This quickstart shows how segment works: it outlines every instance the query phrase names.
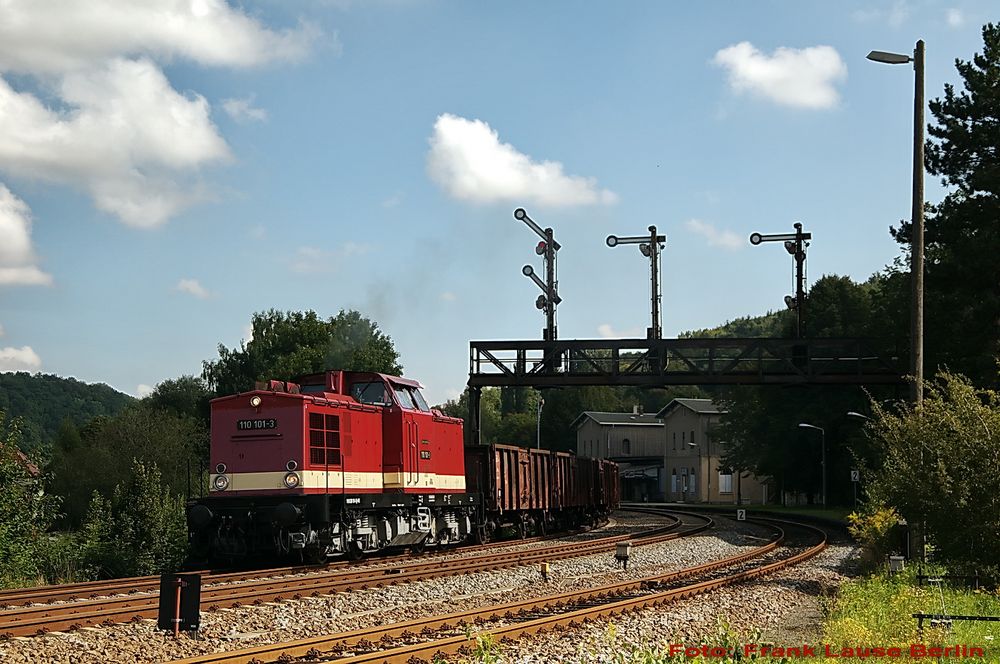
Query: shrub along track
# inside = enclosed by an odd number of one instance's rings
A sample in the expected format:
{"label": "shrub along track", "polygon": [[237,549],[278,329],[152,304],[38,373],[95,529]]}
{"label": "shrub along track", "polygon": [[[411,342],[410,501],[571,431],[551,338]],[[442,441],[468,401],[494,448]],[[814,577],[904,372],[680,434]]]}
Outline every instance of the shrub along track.
{"label": "shrub along track", "polygon": [[[312,662],[333,661],[349,664],[396,662],[410,664],[429,662],[448,654],[470,654],[470,632],[489,632],[496,639],[504,641],[539,632],[572,628],[582,623],[630,611],[636,611],[762,576],[812,558],[826,547],[826,533],[812,526],[781,521],[751,519],[756,523],[774,528],[776,534],[767,544],[748,552],[679,571],[567,593],[343,633],[236,651],[206,655],[178,661],[187,664],[256,664],[273,661],[290,662],[298,660]],[[792,541],[785,538],[785,528],[798,531]]]}
{"label": "shrub along track", "polygon": [[[398,556],[391,558],[373,559],[372,563],[387,563],[377,568],[346,563],[322,567],[292,567],[253,572],[244,572],[210,575],[206,580],[213,585],[203,586],[201,596],[202,610],[208,610],[333,593],[447,576],[507,568],[566,558],[584,556],[614,548],[617,543],[629,540],[635,545],[652,544],[703,531],[713,525],[709,516],[685,515],[701,523],[679,530],[682,520],[657,510],[641,510],[670,518],[667,525],[632,535],[615,535],[582,542],[560,543],[538,548],[456,558]],[[19,607],[0,612],[0,636],[27,636],[88,626],[111,624],[156,617],[158,610],[158,594],[147,593],[142,595],[109,597],[62,604],[33,605]],[[156,589],[159,581],[154,576],[108,582],[100,591],[93,590],[100,584],[73,584],[90,588],[90,592],[103,592],[110,588],[119,593],[128,588]],[[508,548],[526,540],[491,543],[468,551],[474,553],[496,547]],[[58,585],[44,590],[62,592]],[[304,576],[291,576],[304,572],[315,572]],[[455,554],[459,548],[441,552]]]}

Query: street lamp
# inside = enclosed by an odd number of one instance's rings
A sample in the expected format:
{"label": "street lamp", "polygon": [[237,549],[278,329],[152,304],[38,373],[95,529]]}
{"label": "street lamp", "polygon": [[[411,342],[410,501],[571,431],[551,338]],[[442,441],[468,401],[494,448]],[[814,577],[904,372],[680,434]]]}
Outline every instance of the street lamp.
{"label": "street lamp", "polygon": [[867,56],[868,60],[888,64],[905,64],[913,61],[915,74],[912,184],[911,243],[911,350],[910,367],[914,380],[911,390],[911,398],[916,407],[922,406],[923,360],[924,248],[924,140],[923,136],[924,122],[924,40],[917,40],[913,56],[872,50]]}
{"label": "street lamp", "polygon": [[537,409],[536,430],[537,439],[536,440],[536,448],[540,450],[540,419],[542,411],[544,404],[544,399],[540,397],[538,403]]}
{"label": "street lamp", "polygon": [[850,411],[846,413],[847,418],[848,417],[870,421],[871,418],[858,412]]}
{"label": "street lamp", "polygon": [[825,450],[825,430],[821,427],[805,423],[798,423],[799,428],[818,430],[821,434],[821,458],[822,480],[822,499],[821,504],[825,510],[827,503],[826,457]]}

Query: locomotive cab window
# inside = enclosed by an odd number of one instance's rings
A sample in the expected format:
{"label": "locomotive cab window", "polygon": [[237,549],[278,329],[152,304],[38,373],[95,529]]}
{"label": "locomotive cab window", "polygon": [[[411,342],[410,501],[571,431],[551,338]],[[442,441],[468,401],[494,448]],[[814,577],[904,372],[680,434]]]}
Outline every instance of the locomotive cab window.
{"label": "locomotive cab window", "polygon": [[403,408],[413,410],[418,409],[412,398],[410,391],[404,386],[393,385],[393,387],[398,402]]}
{"label": "locomotive cab window", "polygon": [[358,402],[366,404],[383,406],[392,404],[391,400],[386,393],[385,387],[382,382],[360,382],[352,385],[351,390],[351,394]]}
{"label": "locomotive cab window", "polygon": [[407,388],[411,391],[414,402],[419,409],[424,412],[430,412],[430,408],[427,403],[419,389],[415,388]]}

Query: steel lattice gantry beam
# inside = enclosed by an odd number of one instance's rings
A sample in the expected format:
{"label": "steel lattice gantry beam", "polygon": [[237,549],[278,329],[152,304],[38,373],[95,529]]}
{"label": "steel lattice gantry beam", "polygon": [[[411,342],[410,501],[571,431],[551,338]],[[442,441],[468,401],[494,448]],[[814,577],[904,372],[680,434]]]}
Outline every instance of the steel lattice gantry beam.
{"label": "steel lattice gantry beam", "polygon": [[474,439],[478,438],[479,399],[482,386],[534,387],[538,388],[594,385],[660,387],[674,385],[803,384],[848,385],[903,384],[905,358],[901,358],[894,344],[868,339],[842,338],[786,339],[760,338],[687,338],[683,339],[616,339],[537,341],[470,341],[470,413]]}

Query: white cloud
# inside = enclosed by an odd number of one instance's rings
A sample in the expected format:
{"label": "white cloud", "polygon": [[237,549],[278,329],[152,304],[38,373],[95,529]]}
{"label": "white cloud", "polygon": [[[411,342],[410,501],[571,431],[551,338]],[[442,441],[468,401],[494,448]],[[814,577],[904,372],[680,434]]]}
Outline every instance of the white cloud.
{"label": "white cloud", "polygon": [[910,14],[910,10],[909,3],[905,0],[895,0],[888,8],[880,7],[869,7],[852,12],[852,18],[856,21],[862,23],[885,22],[889,27],[896,28],[900,27],[908,18]]}
{"label": "white cloud", "polygon": [[252,121],[262,122],[268,119],[268,114],[265,109],[259,108],[253,106],[253,96],[241,99],[233,98],[227,99],[222,102],[223,109],[235,122],[244,123]]}
{"label": "white cloud", "polygon": [[845,80],[847,76],[847,67],[836,50],[829,46],[818,46],[799,49],[780,47],[771,55],[764,54],[748,42],[741,42],[718,51],[711,62],[727,70],[730,88],[736,93],[750,93],[782,105],[798,108],[813,109],[824,109],[834,107],[840,99],[835,84]]}
{"label": "white cloud", "polygon": [[303,24],[294,29],[274,31],[222,0],[50,0],[5,0],[0,6],[0,70],[34,74],[58,73],[86,68],[118,56],[150,55],[167,59],[181,57],[209,66],[254,66],[277,60],[297,60],[304,57],[320,33],[314,26]]}
{"label": "white cloud", "polygon": [[69,74],[60,81],[59,96],[71,109],[56,111],[45,107],[34,95],[16,92],[7,82],[0,78],[0,124],[5,130],[0,136],[0,168],[19,175],[73,185],[89,191],[98,208],[116,215],[131,226],[153,227],[200,198],[184,173],[229,158],[229,149],[210,120],[208,103],[200,96],[187,97],[173,90],[163,73],[150,61],[113,60],[101,69]]}
{"label": "white cloud", "polygon": [[452,292],[442,292],[440,295],[440,300],[448,302],[453,302],[457,300],[456,295]]}
{"label": "white cloud", "polygon": [[692,232],[705,238],[710,246],[719,247],[724,249],[733,251],[738,250],[744,247],[747,242],[742,237],[731,231],[727,230],[718,230],[713,224],[696,219],[691,219],[685,222],[685,226]]}
{"label": "white cloud", "polygon": [[336,250],[327,250],[308,246],[299,248],[291,261],[290,268],[293,272],[300,274],[315,274],[335,271],[344,261],[354,256],[363,255],[370,251],[370,246],[349,241]]}
{"label": "white cloud", "polygon": [[957,8],[949,8],[946,13],[947,24],[953,28],[961,28],[965,23],[965,18],[963,12]]}
{"label": "white cloud", "polygon": [[594,178],[566,175],[561,163],[553,161],[536,162],[507,143],[501,143],[497,132],[482,120],[470,120],[450,114],[442,114],[437,118],[431,138],[427,166],[429,176],[453,198],[478,203],[513,202],[555,207],[615,203],[617,195],[607,189],[599,189]]}
{"label": "white cloud", "polygon": [[398,207],[403,199],[402,193],[397,191],[392,195],[382,201],[381,206],[388,209]]}
{"label": "white cloud", "polygon": [[4,372],[21,371],[37,371],[41,366],[41,359],[30,346],[24,346],[20,348],[8,347],[0,348],[0,371]]}
{"label": "white cloud", "polygon": [[[0,0],[0,161],[0,170],[19,177],[34,178],[74,187],[90,193],[96,207],[140,228],[159,225],[186,207],[209,197],[198,179],[200,168],[229,159],[229,148],[210,119],[210,106],[200,94],[176,92],[156,61],[189,60],[201,65],[243,67],[304,57],[319,33],[308,25],[276,31],[223,0],[94,0],[82,3],[71,0]],[[227,109],[257,119],[263,111],[248,103]]]}
{"label": "white cloud", "polygon": [[0,327],[0,337],[1,337],[5,334],[5,330],[3,326],[1,324]]}
{"label": "white cloud", "polygon": [[31,237],[31,217],[28,205],[12,193],[4,185],[0,183],[0,285],[51,285],[52,277],[37,267]]}
{"label": "white cloud", "polygon": [[143,398],[149,395],[154,391],[154,387],[150,386],[146,384],[139,384],[136,389],[136,393],[139,398]]}
{"label": "white cloud", "polygon": [[177,291],[190,294],[199,299],[208,299],[211,295],[211,293],[201,285],[199,281],[195,279],[180,279],[175,288]]}
{"label": "white cloud", "polygon": [[597,329],[598,335],[602,338],[619,338],[628,339],[643,338],[646,334],[646,330],[642,328],[630,328],[620,331],[614,330],[611,324],[605,323],[599,325]]}
{"label": "white cloud", "polygon": [[247,324],[243,329],[243,341],[248,342],[253,341],[253,328],[252,324]]}

